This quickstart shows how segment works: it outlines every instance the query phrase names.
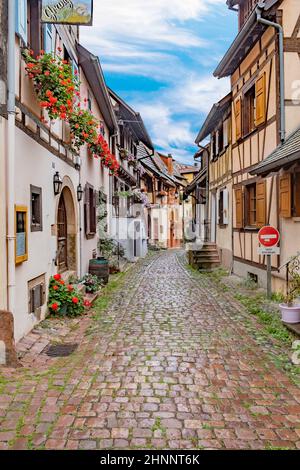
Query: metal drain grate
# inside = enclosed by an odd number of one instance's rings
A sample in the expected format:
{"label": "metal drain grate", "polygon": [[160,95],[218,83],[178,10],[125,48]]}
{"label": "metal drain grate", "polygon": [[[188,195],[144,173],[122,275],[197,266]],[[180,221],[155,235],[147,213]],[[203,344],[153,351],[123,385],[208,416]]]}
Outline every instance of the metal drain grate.
{"label": "metal drain grate", "polygon": [[78,344],[76,343],[64,343],[66,344],[61,344],[51,345],[46,348],[45,352],[48,356],[55,357],[66,357],[70,355],[78,348]]}

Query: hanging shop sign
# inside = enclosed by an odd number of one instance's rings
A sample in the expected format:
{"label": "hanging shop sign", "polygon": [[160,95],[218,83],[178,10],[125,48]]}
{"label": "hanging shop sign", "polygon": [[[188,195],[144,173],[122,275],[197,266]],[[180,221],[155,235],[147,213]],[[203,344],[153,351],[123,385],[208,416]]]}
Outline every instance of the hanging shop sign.
{"label": "hanging shop sign", "polygon": [[42,0],[42,15],[41,20],[45,23],[65,24],[76,25],[92,25],[93,15],[93,0]]}

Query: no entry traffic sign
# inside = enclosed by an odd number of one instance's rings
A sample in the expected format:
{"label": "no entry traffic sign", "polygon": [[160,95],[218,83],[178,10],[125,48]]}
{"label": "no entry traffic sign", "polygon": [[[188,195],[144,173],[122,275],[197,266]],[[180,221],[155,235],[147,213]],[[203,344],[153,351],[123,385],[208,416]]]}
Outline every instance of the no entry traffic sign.
{"label": "no entry traffic sign", "polygon": [[278,244],[280,237],[279,231],[275,228],[271,226],[266,226],[261,228],[258,234],[259,242],[262,246],[269,248],[270,247],[274,247]]}

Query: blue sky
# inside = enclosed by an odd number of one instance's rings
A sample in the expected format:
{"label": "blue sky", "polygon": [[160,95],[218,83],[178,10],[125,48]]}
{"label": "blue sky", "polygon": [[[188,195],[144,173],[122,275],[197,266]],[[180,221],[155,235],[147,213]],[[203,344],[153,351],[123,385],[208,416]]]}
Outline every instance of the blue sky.
{"label": "blue sky", "polygon": [[81,28],[81,42],[95,54],[99,56],[108,85],[127,101],[134,109],[140,112],[151,137],[157,149],[172,154],[178,161],[191,162],[196,149],[194,140],[211,106],[229,91],[229,83],[227,79],[217,80],[211,74],[237,33],[237,19],[235,13],[227,9],[226,0],[94,0],[94,26]]}

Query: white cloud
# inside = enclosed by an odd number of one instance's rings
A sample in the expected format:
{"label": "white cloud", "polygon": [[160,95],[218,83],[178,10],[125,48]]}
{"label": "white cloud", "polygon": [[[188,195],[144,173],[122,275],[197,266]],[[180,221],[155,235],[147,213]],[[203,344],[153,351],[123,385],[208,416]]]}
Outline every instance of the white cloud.
{"label": "white cloud", "polygon": [[[204,68],[210,68],[217,60],[217,53],[210,41],[201,37],[201,25],[209,12],[222,6],[225,10],[225,0],[100,0],[94,2],[94,27],[81,28],[81,41],[95,54],[99,55],[104,71],[121,75],[147,77],[162,83],[156,92],[142,93],[139,89],[130,95],[129,103],[141,113],[153,141],[163,152],[170,152],[184,161],[190,160],[192,155],[187,148],[192,146],[196,136],[195,128],[200,127],[204,117],[214,103],[224,96],[229,90],[228,83],[217,81],[208,72],[203,76],[199,75]],[[181,54],[185,55],[188,60],[182,60]],[[199,23],[199,28],[195,28],[195,22]],[[195,63],[198,70],[199,74],[195,72]]]}

